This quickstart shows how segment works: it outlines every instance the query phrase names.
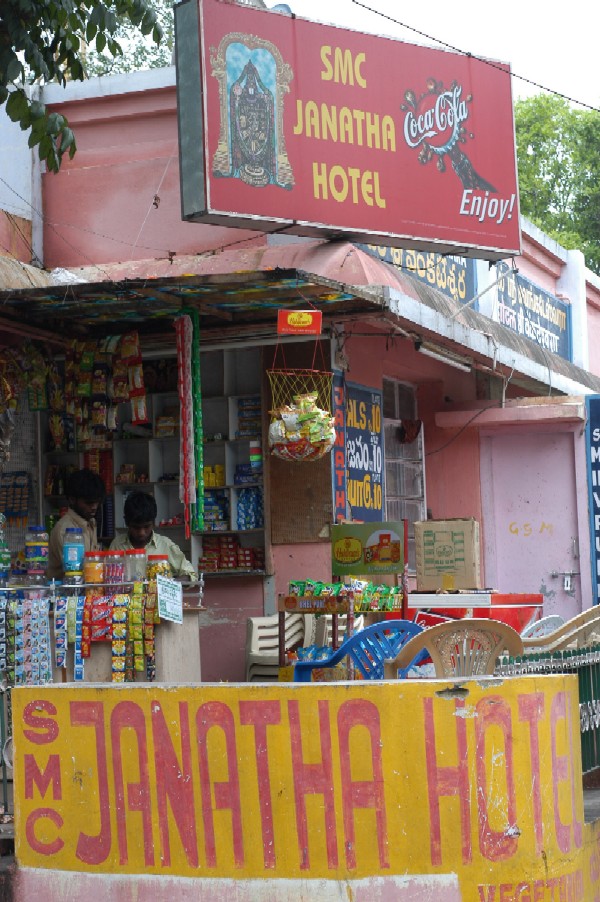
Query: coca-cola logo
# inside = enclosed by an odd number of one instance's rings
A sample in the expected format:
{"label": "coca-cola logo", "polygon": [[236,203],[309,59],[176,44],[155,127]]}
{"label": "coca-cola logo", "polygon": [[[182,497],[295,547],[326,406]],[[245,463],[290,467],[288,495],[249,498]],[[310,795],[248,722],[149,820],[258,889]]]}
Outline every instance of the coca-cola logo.
{"label": "coca-cola logo", "polygon": [[418,162],[424,166],[435,159],[437,170],[442,173],[446,172],[447,159],[466,190],[481,190],[495,193],[497,188],[476,172],[462,147],[474,136],[467,132],[466,123],[469,116],[469,104],[474,100],[471,94],[463,96],[463,88],[456,80],[446,89],[441,81],[430,77],[426,84],[426,90],[419,96],[411,89],[406,90],[400,108],[405,113],[404,124],[404,137],[407,145],[412,149],[418,149]]}
{"label": "coca-cola logo", "polygon": [[438,94],[427,92],[416,103],[414,109],[408,109],[404,122],[404,138],[409,147],[415,148],[426,142],[434,153],[443,154],[451,150],[459,139],[461,124],[468,119],[468,109],[466,101],[461,99],[462,87],[455,84],[452,89]]}

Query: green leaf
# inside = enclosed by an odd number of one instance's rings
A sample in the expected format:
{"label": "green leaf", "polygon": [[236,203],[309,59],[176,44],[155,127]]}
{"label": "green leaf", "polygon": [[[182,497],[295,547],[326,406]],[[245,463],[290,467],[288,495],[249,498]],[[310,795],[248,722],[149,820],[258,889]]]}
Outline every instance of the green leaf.
{"label": "green leaf", "polygon": [[46,132],[50,135],[56,136],[60,131],[63,125],[64,119],[60,114],[56,113],[51,113],[48,117]]}
{"label": "green leaf", "polygon": [[142,32],[142,34],[147,35],[151,33],[155,27],[156,21],[154,15],[145,15],[142,20],[140,28]]}
{"label": "green leaf", "polygon": [[97,35],[95,43],[97,53],[102,53],[107,44],[107,40],[106,36],[102,31]]}
{"label": "green leaf", "polygon": [[48,169],[53,172],[58,172],[60,168],[60,158],[53,144],[52,145],[46,156],[46,161]]}
{"label": "green leaf", "polygon": [[74,32],[78,32],[82,30],[83,26],[83,19],[79,14],[75,13],[71,13],[68,20],[70,28]]}
{"label": "green leaf", "polygon": [[41,159],[46,159],[48,155],[51,151],[53,146],[53,141],[48,135],[44,135],[44,137],[40,140],[39,145],[39,154]]}
{"label": "green leaf", "polygon": [[46,109],[44,104],[37,100],[33,100],[30,104],[30,112],[32,120],[38,120],[45,116]]}
{"label": "green leaf", "polygon": [[22,79],[24,70],[23,69],[23,65],[15,54],[13,54],[11,59],[6,68],[5,81],[8,82],[13,82]]}
{"label": "green leaf", "polygon": [[28,113],[28,109],[27,100],[23,91],[20,90],[10,91],[6,104],[6,113],[13,122],[21,121]]}
{"label": "green leaf", "polygon": [[61,155],[69,149],[73,145],[74,141],[74,134],[69,127],[64,127],[61,134],[60,151]]}
{"label": "green leaf", "polygon": [[85,73],[82,65],[80,61],[76,59],[71,65],[71,75],[72,79],[77,81],[81,81],[85,80]]}

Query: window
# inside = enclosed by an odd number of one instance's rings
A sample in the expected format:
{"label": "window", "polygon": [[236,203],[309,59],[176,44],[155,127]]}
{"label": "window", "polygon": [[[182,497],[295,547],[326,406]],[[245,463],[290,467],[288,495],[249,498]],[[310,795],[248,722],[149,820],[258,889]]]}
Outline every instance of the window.
{"label": "window", "polygon": [[423,437],[423,431],[418,422],[414,389],[410,386],[396,381],[383,379],[383,400],[385,467],[386,519],[391,520],[408,520],[409,571],[415,572],[415,558],[414,521],[426,519]]}

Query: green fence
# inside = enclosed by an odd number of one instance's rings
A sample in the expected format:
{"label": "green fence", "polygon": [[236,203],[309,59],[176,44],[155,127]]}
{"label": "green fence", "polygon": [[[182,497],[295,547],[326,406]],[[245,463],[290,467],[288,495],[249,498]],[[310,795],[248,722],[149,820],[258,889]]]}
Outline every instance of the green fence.
{"label": "green fence", "polygon": [[584,775],[600,767],[600,645],[584,648],[546,653],[530,653],[518,658],[500,657],[495,674],[504,675],[571,673],[577,675],[579,684],[579,705],[582,757],[582,768]]}

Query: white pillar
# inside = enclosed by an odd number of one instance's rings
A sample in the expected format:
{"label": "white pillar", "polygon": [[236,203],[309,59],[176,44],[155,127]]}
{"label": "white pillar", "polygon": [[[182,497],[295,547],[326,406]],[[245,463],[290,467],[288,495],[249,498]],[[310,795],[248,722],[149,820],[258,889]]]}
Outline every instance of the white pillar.
{"label": "white pillar", "polygon": [[567,258],[560,277],[557,282],[557,294],[563,295],[569,299],[571,304],[571,324],[572,362],[585,370],[589,370],[589,353],[586,296],[586,271],[584,254],[579,250],[569,250],[565,253]]}

